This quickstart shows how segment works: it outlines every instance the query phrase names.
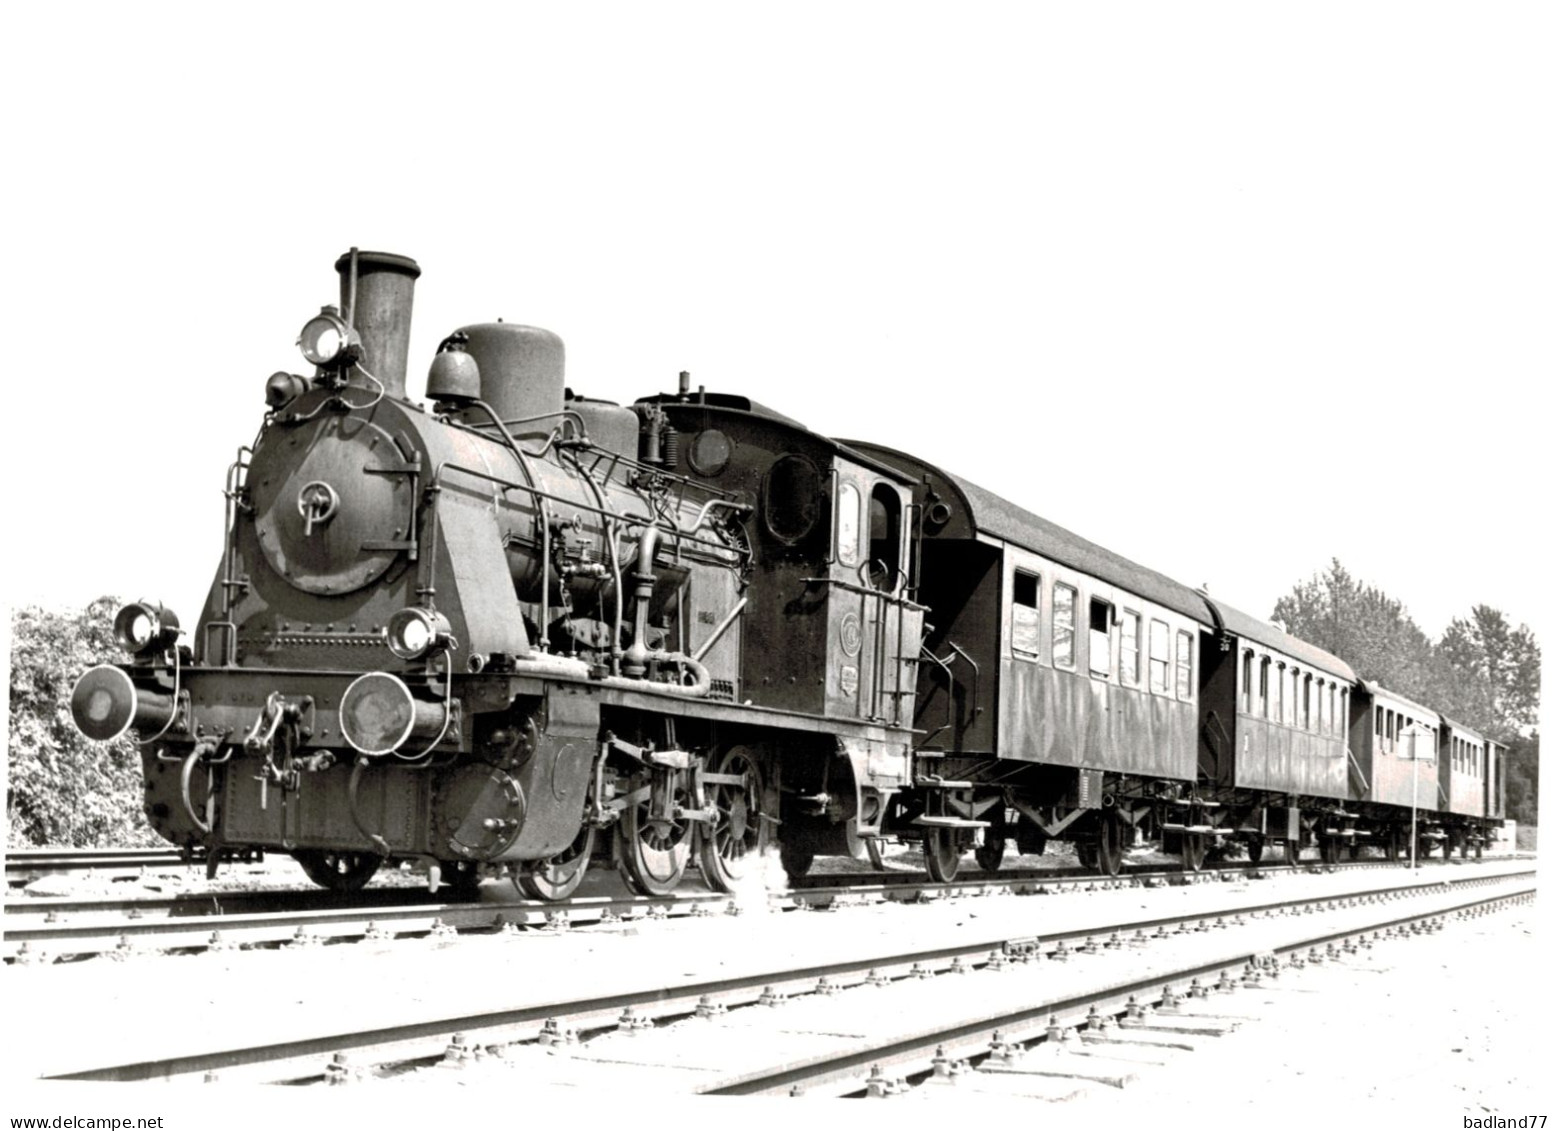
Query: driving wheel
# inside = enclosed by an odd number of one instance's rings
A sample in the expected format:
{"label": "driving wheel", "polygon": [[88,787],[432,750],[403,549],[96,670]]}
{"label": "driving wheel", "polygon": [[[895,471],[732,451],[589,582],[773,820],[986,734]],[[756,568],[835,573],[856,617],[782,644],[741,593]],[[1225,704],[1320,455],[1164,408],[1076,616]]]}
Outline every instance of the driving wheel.
{"label": "driving wheel", "polygon": [[616,828],[615,847],[618,870],[629,887],[640,894],[648,896],[664,896],[673,891],[683,877],[690,855],[694,835],[691,821],[674,813],[686,803],[685,791],[675,790],[667,816],[659,802],[660,790],[671,788],[668,776],[654,783],[650,797],[627,806]]}
{"label": "driving wheel", "polygon": [[730,894],[763,849],[766,841],[760,810],[762,783],[756,764],[746,748],[734,747],[723,754],[714,773],[727,780],[710,783],[707,799],[717,813],[713,824],[702,831],[699,846],[699,864],[709,888]]}

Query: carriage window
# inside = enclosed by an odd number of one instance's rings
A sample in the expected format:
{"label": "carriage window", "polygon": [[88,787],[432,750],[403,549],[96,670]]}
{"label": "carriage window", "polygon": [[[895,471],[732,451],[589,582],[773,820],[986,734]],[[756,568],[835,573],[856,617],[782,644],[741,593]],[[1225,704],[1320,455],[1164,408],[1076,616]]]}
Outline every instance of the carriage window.
{"label": "carriage window", "polygon": [[1182,630],[1177,633],[1177,677],[1176,690],[1178,698],[1186,700],[1192,698],[1193,678],[1192,656],[1193,652],[1193,638],[1190,633]]}
{"label": "carriage window", "polygon": [[1012,621],[1012,650],[1036,657],[1040,649],[1039,576],[1018,570],[1013,576]]}
{"label": "carriage window", "polygon": [[1349,705],[1349,693],[1348,689],[1341,689],[1339,700],[1339,713],[1337,719],[1337,734],[1342,736],[1348,723]]}
{"label": "carriage window", "polygon": [[1170,682],[1170,672],[1172,661],[1169,629],[1166,623],[1153,619],[1150,624],[1149,635],[1149,661],[1150,689],[1155,692],[1167,693]]}
{"label": "carriage window", "polygon": [[1121,641],[1119,675],[1124,683],[1134,686],[1140,683],[1139,660],[1139,634],[1140,614],[1126,611],[1120,623],[1121,633]]}
{"label": "carriage window", "polygon": [[1269,718],[1270,667],[1271,662],[1269,657],[1261,657],[1258,692],[1258,717]]}
{"label": "carriage window", "polygon": [[1112,607],[1110,603],[1093,597],[1089,604],[1089,667],[1092,674],[1108,678],[1110,667],[1110,624]]}
{"label": "carriage window", "polygon": [[1301,725],[1299,716],[1300,706],[1300,672],[1294,667],[1291,671],[1291,684],[1287,722],[1290,726],[1297,726]]}
{"label": "carriage window", "polygon": [[1074,670],[1075,662],[1075,610],[1077,589],[1057,582],[1054,587],[1052,658],[1055,666]]}
{"label": "carriage window", "polygon": [[901,560],[901,504],[897,492],[888,484],[880,483],[873,488],[870,501],[870,521],[869,566],[867,573],[873,586],[878,589],[889,591],[895,590],[900,579],[899,568]]}
{"label": "carriage window", "polygon": [[1288,682],[1286,676],[1286,663],[1277,661],[1272,700],[1272,720],[1283,724],[1286,719],[1286,706]]}
{"label": "carriage window", "polygon": [[1305,674],[1303,678],[1302,697],[1302,725],[1305,730],[1312,730],[1314,726],[1312,697],[1313,693],[1312,682],[1312,676]]}
{"label": "carriage window", "polygon": [[837,538],[837,554],[839,562],[847,567],[857,565],[859,558],[859,521],[860,497],[858,489],[853,484],[845,483],[838,488],[837,499],[838,513],[836,522]]}
{"label": "carriage window", "polygon": [[1252,714],[1253,695],[1252,690],[1253,662],[1253,655],[1251,651],[1244,650],[1241,670],[1242,690],[1241,702],[1243,714]]}

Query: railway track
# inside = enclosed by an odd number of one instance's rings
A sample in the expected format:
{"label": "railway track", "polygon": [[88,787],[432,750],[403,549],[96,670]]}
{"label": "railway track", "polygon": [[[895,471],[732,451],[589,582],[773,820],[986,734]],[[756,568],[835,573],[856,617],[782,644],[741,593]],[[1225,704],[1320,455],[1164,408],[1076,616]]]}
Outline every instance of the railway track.
{"label": "railway track", "polygon": [[[0,957],[7,961],[34,962],[104,954],[124,957],[141,949],[193,952],[207,949],[422,936],[450,931],[492,931],[524,927],[571,927],[656,916],[701,915],[729,911],[730,897],[690,889],[663,900],[621,895],[583,897],[553,905],[502,897],[508,889],[501,881],[487,885],[488,898],[478,902],[446,903],[417,887],[376,887],[342,895],[317,889],[192,892],[163,897],[37,898],[7,900]],[[920,873],[868,873],[813,875],[768,898],[783,906],[822,909],[882,901],[919,901],[1007,891],[1018,895],[1121,889],[1145,885],[1223,882],[1253,877],[1264,879],[1319,871],[1317,865],[1231,865],[1194,874],[1138,867],[1111,879],[1080,869],[1014,869],[939,885]],[[1327,871],[1396,868],[1383,860],[1324,866]]]}
{"label": "railway track", "polygon": [[[1044,901],[1043,931],[1034,935],[1030,901],[993,899],[961,900],[894,912],[916,916],[911,931],[898,919],[872,939],[864,928],[842,944],[832,916],[786,916],[735,936],[741,921],[676,926],[619,944],[608,959],[598,949],[589,965],[590,992],[579,993],[559,952],[547,952],[541,969],[512,954],[492,968],[507,971],[500,989],[489,982],[486,994],[438,1003],[412,1019],[382,1010],[346,1025],[319,1024],[319,1018],[349,1015],[329,1008],[311,1008],[309,1023],[281,1025],[284,1033],[247,1025],[226,1039],[217,1031],[197,1048],[115,1060],[110,1051],[55,1057],[40,1074],[78,1079],[140,1079],[220,1071],[224,1079],[317,1080],[349,1073],[336,1054],[392,1072],[443,1060],[474,1060],[496,1051],[504,1059],[561,1066],[563,1084],[639,1068],[663,1091],[669,1063],[676,1090],[763,1094],[798,1087],[847,1093],[895,1085],[896,1077],[937,1070],[962,1059],[987,1057],[997,1028],[1006,1044],[1043,1041],[1054,1018],[1062,1032],[1090,1010],[1122,1014],[1164,984],[1189,984],[1269,965],[1269,956],[1341,945],[1343,939],[1528,896],[1535,888],[1531,870],[1511,866],[1395,877],[1387,886],[1366,875],[1310,877],[1327,890],[1283,893],[1199,886],[1165,894],[1193,906],[1162,907],[1160,893],[1144,915],[1141,892],[1116,891],[1088,901]],[[844,990],[866,996],[868,1020],[844,1024],[847,1048],[834,1048],[803,1023],[789,1038],[751,1033],[777,1014],[758,1003],[829,999]],[[713,1022],[708,1040],[654,1044],[677,1017]],[[704,1048],[761,1049],[761,1064],[700,1064]],[[480,987],[492,950],[462,950],[463,986]],[[956,1014],[924,1020],[929,998]],[[539,982],[513,975],[526,969],[547,971]],[[875,993],[906,993],[898,1005]]]}

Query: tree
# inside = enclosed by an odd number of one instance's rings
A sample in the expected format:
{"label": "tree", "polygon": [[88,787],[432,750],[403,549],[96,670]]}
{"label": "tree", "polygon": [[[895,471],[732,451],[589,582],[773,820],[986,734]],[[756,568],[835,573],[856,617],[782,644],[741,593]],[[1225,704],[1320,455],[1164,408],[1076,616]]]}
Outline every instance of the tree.
{"label": "tree", "polygon": [[1502,612],[1484,605],[1476,605],[1469,620],[1456,618],[1450,625],[1438,647],[1455,674],[1472,679],[1485,688],[1485,702],[1479,705],[1486,716],[1478,720],[1491,735],[1505,741],[1536,725],[1539,702],[1541,652],[1532,632],[1525,624],[1512,630]]}
{"label": "tree", "polygon": [[42,844],[98,847],[159,843],[143,817],[140,752],[130,735],[106,744],[87,740],[74,728],[68,701],[77,676],[95,664],[121,657],[112,635],[112,618],[121,601],[104,596],[76,614],[63,614],[33,607],[13,611],[10,680],[8,819],[7,843],[13,847]]}
{"label": "tree", "polygon": [[1539,738],[1534,731],[1539,705],[1541,652],[1528,626],[1510,627],[1503,613],[1486,605],[1473,606],[1469,619],[1455,619],[1435,646],[1413,621],[1402,604],[1375,587],[1366,587],[1354,580],[1337,559],[1325,572],[1297,585],[1276,603],[1272,618],[1293,635],[1317,645],[1348,663],[1360,677],[1416,700],[1509,747],[1507,766],[1507,814],[1522,823],[1534,824],[1537,814]]}

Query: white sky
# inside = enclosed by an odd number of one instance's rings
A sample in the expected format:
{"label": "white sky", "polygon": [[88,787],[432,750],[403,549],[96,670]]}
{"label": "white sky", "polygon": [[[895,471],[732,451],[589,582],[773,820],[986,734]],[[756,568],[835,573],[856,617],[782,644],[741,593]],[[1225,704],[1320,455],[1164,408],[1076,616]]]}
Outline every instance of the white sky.
{"label": "white sky", "polygon": [[710,388],[745,393],[832,435],[873,439],[920,454],[1108,547],[1265,618],[1278,597],[1338,556],[1354,575],[1385,587],[1433,635],[1481,601],[1539,629],[1546,538],[1554,244],[1550,61],[1536,6],[1506,5],[790,5],[290,6],[32,6],[9,14],[5,50],[7,386],[5,599],[70,607],[103,592],[164,598],[192,622],[220,557],[224,469],[259,424],[266,376],[305,368],[292,343],[303,320],[337,295],[333,259],[351,245],[412,255],[421,265],[409,384],[419,396],[432,349],[455,326],[497,317],[549,327],[566,339],[572,388],[618,401],[672,388],[680,368]]}

